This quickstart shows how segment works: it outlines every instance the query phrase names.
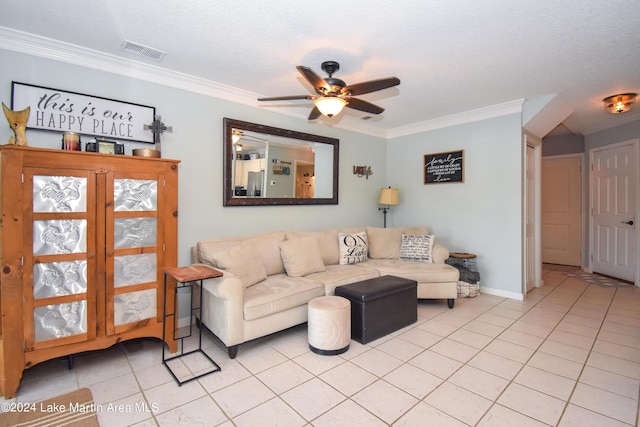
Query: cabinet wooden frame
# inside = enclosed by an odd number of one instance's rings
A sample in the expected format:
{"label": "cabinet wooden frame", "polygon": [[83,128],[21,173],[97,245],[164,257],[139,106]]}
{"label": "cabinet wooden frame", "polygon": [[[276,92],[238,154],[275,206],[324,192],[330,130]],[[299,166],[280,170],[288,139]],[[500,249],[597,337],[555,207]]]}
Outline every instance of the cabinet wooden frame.
{"label": "cabinet wooden frame", "polygon": [[[147,337],[162,339],[164,327],[173,328],[163,323],[164,269],[176,267],[177,262],[178,164],[176,160],[118,156],[14,146],[0,146],[0,208],[3,220],[0,229],[0,284],[0,393],[7,399],[14,397],[21,380],[23,370],[50,359],[91,350],[103,349],[125,340]],[[78,177],[87,180],[86,212],[33,212],[33,177],[41,175]],[[35,263],[68,261],[81,258],[87,262],[87,284],[84,293],[67,295],[55,295],[35,301],[33,286]],[[86,251],[82,253],[34,255],[34,221],[60,220],[86,220]],[[33,308],[54,304],[69,303],[86,299],[86,332],[52,339],[35,340]],[[157,208],[144,212],[114,212],[114,183],[116,179],[158,180]],[[154,280],[114,288],[113,258],[118,254],[122,255],[155,252],[157,262]],[[126,218],[130,216],[154,218],[157,222],[156,245],[121,249],[114,248],[114,218]],[[141,290],[155,290],[156,310],[152,317],[116,325],[114,319],[114,295]],[[169,339],[167,343],[171,351],[177,351],[176,340]],[[166,298],[173,304],[173,291]]]}

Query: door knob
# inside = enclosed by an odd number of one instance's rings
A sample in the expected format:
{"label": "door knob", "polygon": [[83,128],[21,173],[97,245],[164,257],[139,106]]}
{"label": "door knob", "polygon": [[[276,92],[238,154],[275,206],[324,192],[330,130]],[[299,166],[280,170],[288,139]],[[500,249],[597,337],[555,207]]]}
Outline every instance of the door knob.
{"label": "door knob", "polygon": [[634,223],[634,221],[632,220],[628,220],[630,221],[622,221],[621,223],[629,225],[633,225]]}

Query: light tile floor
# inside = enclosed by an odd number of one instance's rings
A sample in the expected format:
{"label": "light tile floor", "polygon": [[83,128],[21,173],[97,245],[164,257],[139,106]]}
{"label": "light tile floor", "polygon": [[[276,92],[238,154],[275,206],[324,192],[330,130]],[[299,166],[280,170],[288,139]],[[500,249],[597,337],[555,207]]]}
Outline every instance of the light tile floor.
{"label": "light tile floor", "polygon": [[[33,402],[88,386],[103,411],[98,414],[101,426],[272,426],[424,426],[637,426],[640,385],[640,287],[604,287],[567,276],[568,269],[544,266],[544,287],[532,290],[523,302],[482,294],[474,298],[458,299],[452,311],[441,301],[419,302],[419,322],[365,346],[353,341],[348,352],[338,356],[318,356],[308,350],[305,324],[241,346],[237,358],[233,360],[206,334],[205,349],[221,366],[223,370],[178,387],[161,362],[161,344],[155,339],[129,341],[105,350],[77,355],[74,370],[68,370],[64,358],[45,362],[26,371],[16,398],[20,402]],[[188,364],[202,368],[202,363],[195,358]]]}

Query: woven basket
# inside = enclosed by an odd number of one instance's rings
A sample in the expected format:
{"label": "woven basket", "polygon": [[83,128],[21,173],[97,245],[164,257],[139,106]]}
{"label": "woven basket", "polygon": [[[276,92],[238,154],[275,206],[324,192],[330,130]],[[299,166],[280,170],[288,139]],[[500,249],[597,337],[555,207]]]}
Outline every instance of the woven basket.
{"label": "woven basket", "polygon": [[480,292],[480,283],[473,284],[459,280],[458,285],[458,296],[463,297],[473,297],[477,296]]}

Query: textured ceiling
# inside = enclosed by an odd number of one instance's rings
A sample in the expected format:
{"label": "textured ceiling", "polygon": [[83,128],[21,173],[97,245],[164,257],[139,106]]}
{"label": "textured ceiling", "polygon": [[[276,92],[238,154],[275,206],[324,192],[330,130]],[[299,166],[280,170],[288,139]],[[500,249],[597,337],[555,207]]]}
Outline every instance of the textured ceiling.
{"label": "textured ceiling", "polygon": [[[529,102],[552,97],[572,114],[563,122],[573,132],[586,134],[640,118],[640,108],[618,116],[603,112],[602,98],[620,92],[640,92],[640,2],[633,0],[586,1],[582,0],[495,0],[399,1],[329,0],[314,3],[300,0],[249,1],[93,0],[78,1],[0,0],[0,26],[6,27],[160,67],[213,82],[249,97],[308,94],[311,89],[295,69],[296,65],[307,65],[324,77],[319,65],[326,60],[337,60],[342,66],[335,76],[351,83],[396,75],[403,82],[397,87],[361,96],[387,110],[365,123],[370,126],[392,130],[525,98]],[[168,52],[161,62],[136,56],[119,49],[125,39]],[[260,103],[260,108],[297,111],[305,118],[311,109],[311,101],[293,101],[286,103]],[[367,114],[347,109],[346,117],[357,119]],[[327,124],[347,118],[320,119]]]}

